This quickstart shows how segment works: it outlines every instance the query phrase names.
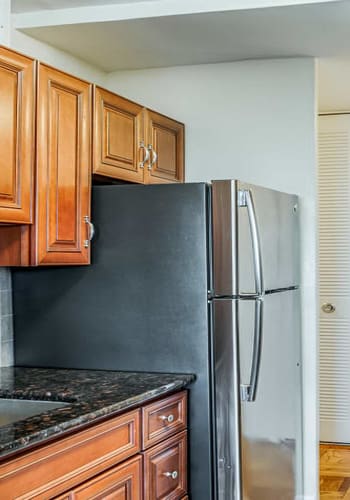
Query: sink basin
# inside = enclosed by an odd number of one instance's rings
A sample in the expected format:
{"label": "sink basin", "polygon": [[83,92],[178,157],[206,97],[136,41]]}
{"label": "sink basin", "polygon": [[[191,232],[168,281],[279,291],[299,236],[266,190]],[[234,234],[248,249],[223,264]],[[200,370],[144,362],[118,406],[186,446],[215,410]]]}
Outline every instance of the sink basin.
{"label": "sink basin", "polygon": [[40,414],[47,411],[68,406],[70,403],[51,401],[26,400],[18,399],[10,399],[0,398],[0,426],[6,425],[18,421]]}

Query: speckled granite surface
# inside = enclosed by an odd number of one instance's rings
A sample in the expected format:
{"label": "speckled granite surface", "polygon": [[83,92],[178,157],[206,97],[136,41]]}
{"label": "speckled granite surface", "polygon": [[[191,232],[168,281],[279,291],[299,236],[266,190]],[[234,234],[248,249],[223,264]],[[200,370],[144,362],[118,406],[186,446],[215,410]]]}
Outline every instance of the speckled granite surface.
{"label": "speckled granite surface", "polygon": [[54,409],[36,416],[30,417],[24,420],[0,427],[0,459],[5,458],[14,452],[21,451],[30,446],[44,441],[48,438],[58,436],[66,431],[87,423],[92,423],[102,417],[123,412],[128,409],[142,404],[152,399],[183,388],[195,380],[195,376],[188,374],[165,374],[80,370],[9,367],[0,369],[0,398],[14,398],[38,400],[63,401],[71,404],[62,408]]}

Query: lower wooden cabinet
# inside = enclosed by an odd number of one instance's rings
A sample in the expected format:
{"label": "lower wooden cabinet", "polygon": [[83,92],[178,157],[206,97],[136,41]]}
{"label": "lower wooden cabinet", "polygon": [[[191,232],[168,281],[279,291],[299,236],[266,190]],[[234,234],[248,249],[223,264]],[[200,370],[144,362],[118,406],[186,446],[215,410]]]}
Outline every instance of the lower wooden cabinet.
{"label": "lower wooden cabinet", "polygon": [[112,418],[103,423],[97,424],[67,437],[62,438],[16,457],[0,464],[0,500],[24,499],[29,500],[45,500],[53,498],[65,492],[73,490],[78,486],[110,468],[140,452],[140,410],[134,410],[123,415]]}
{"label": "lower wooden cabinet", "polygon": [[[177,393],[87,428],[6,460],[0,461],[0,500],[6,500],[183,500],[187,500],[187,391]],[[164,433],[149,436],[149,430],[164,429]]]}
{"label": "lower wooden cabinet", "polygon": [[143,453],[144,457],[144,500],[177,500],[182,498],[187,493],[187,432],[185,431],[167,440]]}
{"label": "lower wooden cabinet", "polygon": [[97,476],[89,481],[69,492],[57,498],[55,500],[142,500],[142,456],[137,456],[106,472]]}

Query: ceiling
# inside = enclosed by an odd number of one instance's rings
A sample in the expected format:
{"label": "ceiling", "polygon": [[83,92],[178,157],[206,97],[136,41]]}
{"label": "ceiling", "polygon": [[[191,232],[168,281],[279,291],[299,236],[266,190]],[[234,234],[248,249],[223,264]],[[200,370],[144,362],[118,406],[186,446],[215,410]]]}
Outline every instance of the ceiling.
{"label": "ceiling", "polygon": [[[46,10],[61,9],[77,7],[88,6],[92,6],[112,4],[135,3],[140,2],[140,0],[11,0],[11,11],[14,13],[33,12],[34,11]],[[144,1],[153,1],[151,0],[141,0]]]}
{"label": "ceiling", "polygon": [[[350,0],[304,5],[182,15],[104,22],[94,22],[53,26],[28,27],[21,30],[26,33],[84,60],[107,72],[119,70],[234,61],[247,59],[310,56],[321,57],[350,56]],[[54,4],[55,0],[44,2]],[[97,0],[91,0],[95,5]]]}

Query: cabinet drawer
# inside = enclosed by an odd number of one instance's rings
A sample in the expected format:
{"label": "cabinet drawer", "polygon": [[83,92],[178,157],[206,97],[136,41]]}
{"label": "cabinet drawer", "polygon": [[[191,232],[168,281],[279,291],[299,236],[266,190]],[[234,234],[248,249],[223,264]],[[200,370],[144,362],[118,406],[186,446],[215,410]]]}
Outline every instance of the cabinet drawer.
{"label": "cabinet drawer", "polygon": [[58,500],[142,500],[142,458],[140,455],[131,459],[116,467],[114,467],[106,472],[97,476],[71,491],[55,499]]}
{"label": "cabinet drawer", "polygon": [[185,431],[144,452],[144,500],[172,500],[179,499],[186,495],[187,491],[187,432]]}
{"label": "cabinet drawer", "polygon": [[167,437],[186,428],[187,416],[187,395],[186,391],[183,391],[174,395],[162,400],[148,405],[143,408],[143,416],[142,448],[145,449],[158,443]]}
{"label": "cabinet drawer", "polygon": [[137,453],[140,449],[140,412],[136,410],[126,414],[59,440],[6,462],[0,466],[0,500],[12,500],[18,498],[25,500],[33,499],[40,500],[51,498],[74,487],[106,469],[115,465]]}

